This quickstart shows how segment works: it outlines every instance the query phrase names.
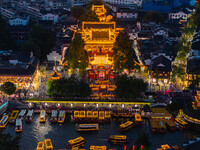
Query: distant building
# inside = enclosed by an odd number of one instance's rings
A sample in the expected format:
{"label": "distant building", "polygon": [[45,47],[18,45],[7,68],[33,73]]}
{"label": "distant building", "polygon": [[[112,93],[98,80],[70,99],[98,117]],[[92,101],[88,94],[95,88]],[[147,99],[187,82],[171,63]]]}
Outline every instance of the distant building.
{"label": "distant building", "polygon": [[190,15],[192,12],[188,9],[189,10],[183,9],[185,10],[176,11],[169,13],[169,17],[170,21],[172,19],[178,19],[187,20]]}
{"label": "distant building", "polygon": [[7,21],[15,16],[17,12],[15,10],[8,8],[3,8],[2,6],[1,11],[2,18],[6,20],[6,22],[9,22]]}
{"label": "distant building", "polygon": [[195,0],[143,0],[142,6],[145,11],[153,11],[166,12],[170,12],[174,9],[175,9],[179,8],[183,6],[190,7],[192,6],[193,8],[195,5]]}
{"label": "distant building", "polygon": [[9,25],[12,26],[27,26],[29,23],[29,19],[30,17],[29,16],[25,17],[19,16],[15,16],[17,17],[14,17],[10,19],[9,20]]}
{"label": "distant building", "polygon": [[2,85],[4,83],[9,81],[14,83],[16,85],[17,89],[29,89],[29,88],[32,84],[34,78],[37,72],[38,66],[38,60],[29,53],[22,52],[6,51],[0,51],[0,85]]}
{"label": "distant building", "polygon": [[59,22],[58,21],[58,17],[60,16],[50,13],[46,13],[48,14],[45,14],[41,16],[41,20],[49,20],[54,22],[55,23]]}
{"label": "distant building", "polygon": [[122,0],[124,1],[120,0],[104,0],[102,1],[107,2],[111,4],[120,4],[133,5],[142,6],[142,4],[143,0]]}
{"label": "distant building", "polygon": [[121,9],[117,11],[116,14],[116,18],[120,19],[121,20],[136,20],[138,17],[138,12],[134,10],[130,9]]}

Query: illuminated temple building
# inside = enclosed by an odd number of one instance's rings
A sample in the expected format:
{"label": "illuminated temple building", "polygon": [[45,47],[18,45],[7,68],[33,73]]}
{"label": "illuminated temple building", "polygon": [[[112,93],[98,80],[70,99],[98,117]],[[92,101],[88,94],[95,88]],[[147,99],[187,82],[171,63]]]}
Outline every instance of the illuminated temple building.
{"label": "illuminated temple building", "polygon": [[113,18],[110,15],[106,16],[106,10],[103,5],[94,5],[93,4],[92,9],[97,15],[100,21],[98,22],[82,22],[82,26],[81,33],[85,43],[85,48],[89,55],[89,67],[88,76],[90,80],[94,80],[94,83],[90,85],[92,89],[93,93],[93,95],[108,96],[112,96],[114,91],[115,87],[112,82],[111,84],[112,77],[113,79],[115,75],[113,71],[113,60],[112,56],[113,50],[112,50],[115,40],[119,33],[119,32],[123,30],[122,28],[116,28],[116,23],[113,21],[109,21]]}

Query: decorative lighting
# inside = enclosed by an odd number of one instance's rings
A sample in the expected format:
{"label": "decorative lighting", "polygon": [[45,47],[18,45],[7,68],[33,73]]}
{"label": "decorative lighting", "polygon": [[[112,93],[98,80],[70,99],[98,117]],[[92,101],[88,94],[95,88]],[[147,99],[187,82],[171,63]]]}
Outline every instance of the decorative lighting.
{"label": "decorative lighting", "polygon": [[73,107],[73,104],[71,102],[71,107]]}

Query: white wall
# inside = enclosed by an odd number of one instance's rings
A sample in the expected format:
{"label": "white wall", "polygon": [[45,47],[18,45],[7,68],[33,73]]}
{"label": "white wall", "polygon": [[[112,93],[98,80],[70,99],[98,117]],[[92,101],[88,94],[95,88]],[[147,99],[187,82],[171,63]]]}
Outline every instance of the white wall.
{"label": "white wall", "polygon": [[139,6],[143,5],[142,4],[142,0],[104,0],[102,1],[107,2],[113,4],[135,4]]}
{"label": "white wall", "polygon": [[181,11],[180,12],[174,13],[169,13],[169,19],[177,19],[181,18],[187,20],[188,16],[189,15]]}
{"label": "white wall", "polygon": [[28,25],[29,21],[29,17],[25,18],[27,19],[17,18],[11,19],[10,18],[9,23],[11,26],[16,25],[21,25],[25,26]]}
{"label": "white wall", "polygon": [[138,15],[137,13],[131,13],[121,12],[117,12],[116,14],[117,18],[122,18],[133,19],[131,18],[137,19]]}
{"label": "white wall", "polygon": [[42,20],[50,20],[54,22],[54,23],[58,22],[58,15],[53,15],[55,14],[47,13],[49,14],[42,15]]}

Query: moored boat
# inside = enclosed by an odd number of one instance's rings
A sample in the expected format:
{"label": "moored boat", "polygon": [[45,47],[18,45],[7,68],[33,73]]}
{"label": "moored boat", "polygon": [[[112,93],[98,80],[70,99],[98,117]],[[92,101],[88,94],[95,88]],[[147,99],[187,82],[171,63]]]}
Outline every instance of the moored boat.
{"label": "moored boat", "polygon": [[52,112],[51,119],[50,118],[51,123],[56,123],[57,121],[57,110],[53,110]]}
{"label": "moored boat", "polygon": [[98,122],[98,111],[93,111],[93,122]]}
{"label": "moored boat", "polygon": [[81,136],[77,138],[72,140],[69,140],[66,146],[67,149],[71,149],[75,147],[79,147],[84,145],[85,141],[83,137],[81,137]]}
{"label": "moored boat", "polygon": [[58,118],[58,123],[63,123],[65,119],[65,114],[66,116],[65,111],[66,110],[60,110]]}
{"label": "moored boat", "polygon": [[19,110],[13,110],[11,115],[9,119],[9,123],[15,123],[16,121],[16,119],[19,113]]}
{"label": "moored boat", "polygon": [[80,115],[80,111],[74,111],[74,117],[73,115],[74,121],[74,122],[78,122],[79,120]]}
{"label": "moored boat", "polygon": [[184,119],[179,118],[175,118],[175,120],[178,124],[180,129],[182,129],[187,130],[189,127],[188,123],[183,120]]}
{"label": "moored boat", "polygon": [[92,111],[87,111],[87,120],[86,118],[87,122],[92,122],[93,119],[93,115]]}
{"label": "moored boat", "polygon": [[120,125],[119,129],[117,130],[120,132],[122,132],[128,130],[133,127],[133,122],[132,121],[128,121],[125,123]]}
{"label": "moored boat", "polygon": [[30,123],[31,122],[33,118],[34,110],[32,109],[33,110],[28,110],[25,121],[26,123]]}
{"label": "moored boat", "polygon": [[86,115],[85,111],[80,111],[80,116],[79,117],[81,122],[85,122],[86,118]]}
{"label": "moored boat", "polygon": [[111,112],[109,111],[105,111],[105,121],[108,123],[112,122],[111,121]]}
{"label": "moored boat", "polygon": [[90,150],[107,150],[107,147],[105,146],[97,146],[91,145],[89,149]]}
{"label": "moored boat", "polygon": [[112,143],[113,144],[118,144],[123,145],[127,143],[128,141],[127,142],[127,137],[124,135],[111,135],[108,140],[108,142]]}
{"label": "moored boat", "polygon": [[170,120],[166,120],[166,125],[170,131],[176,131],[177,127],[176,129],[176,125],[174,121]]}
{"label": "moored boat", "polygon": [[26,112],[26,109],[22,109],[18,115],[18,118],[22,120],[23,120],[24,117]]}
{"label": "moored boat", "polygon": [[105,116],[104,111],[99,111],[99,114],[98,123],[103,123],[105,120]]}
{"label": "moored boat", "polygon": [[135,123],[137,126],[141,126],[141,115],[139,114],[135,114]]}
{"label": "moored boat", "polygon": [[8,123],[9,119],[9,116],[8,115],[4,115],[0,121],[0,129],[1,129],[5,128]]}
{"label": "moored boat", "polygon": [[166,133],[166,126],[163,120],[159,120],[151,119],[150,122],[150,126],[152,134],[153,133]]}
{"label": "moored boat", "polygon": [[46,120],[46,111],[45,110],[41,110],[40,115],[40,123],[44,123]]}
{"label": "moored boat", "polygon": [[79,131],[98,131],[99,129],[99,125],[97,124],[80,124],[78,125],[76,130]]}
{"label": "moored boat", "polygon": [[44,150],[44,142],[38,142],[36,150]]}
{"label": "moored boat", "polygon": [[16,123],[15,130],[17,132],[22,132],[22,123],[21,119],[16,119]]}
{"label": "moored boat", "polygon": [[53,150],[53,146],[51,140],[52,139],[45,139],[44,141],[45,149],[48,150]]}

